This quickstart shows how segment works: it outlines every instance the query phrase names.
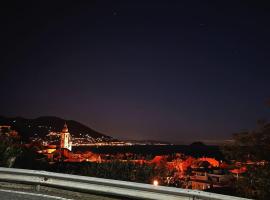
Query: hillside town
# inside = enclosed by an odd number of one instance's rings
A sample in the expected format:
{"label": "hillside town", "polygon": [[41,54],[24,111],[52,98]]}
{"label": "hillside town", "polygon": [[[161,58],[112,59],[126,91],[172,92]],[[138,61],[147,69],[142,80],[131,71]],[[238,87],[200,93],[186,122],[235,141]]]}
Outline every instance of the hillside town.
{"label": "hillside town", "polygon": [[[249,162],[229,162],[210,157],[202,157],[196,158],[179,152],[171,155],[140,155],[133,153],[120,153],[114,154],[106,153],[100,154],[89,151],[73,151],[72,137],[69,131],[67,123],[65,123],[62,130],[58,133],[54,133],[50,132],[42,143],[37,143],[37,141],[33,141],[31,142],[37,146],[37,153],[46,158],[48,165],[57,165],[60,163],[65,163],[70,165],[78,163],[88,163],[105,164],[109,165],[117,161],[119,165],[126,165],[130,164],[141,167],[153,167],[154,170],[158,170],[158,176],[155,176],[153,180],[146,180],[150,183],[164,185],[199,190],[224,189],[231,188],[235,179],[239,179],[243,173],[245,173],[248,165],[263,165],[264,161],[259,163]],[[19,134],[9,126],[0,126],[0,129],[3,135],[14,138],[19,138]]]}

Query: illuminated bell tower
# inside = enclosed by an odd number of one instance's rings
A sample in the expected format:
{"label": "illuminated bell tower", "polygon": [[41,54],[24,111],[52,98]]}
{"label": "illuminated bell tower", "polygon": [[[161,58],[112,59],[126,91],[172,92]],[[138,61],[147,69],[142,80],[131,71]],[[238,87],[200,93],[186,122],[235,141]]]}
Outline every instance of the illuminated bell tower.
{"label": "illuminated bell tower", "polygon": [[61,149],[67,149],[71,151],[72,149],[72,145],[71,136],[69,132],[68,133],[68,128],[66,123],[65,123],[61,133],[60,146]]}

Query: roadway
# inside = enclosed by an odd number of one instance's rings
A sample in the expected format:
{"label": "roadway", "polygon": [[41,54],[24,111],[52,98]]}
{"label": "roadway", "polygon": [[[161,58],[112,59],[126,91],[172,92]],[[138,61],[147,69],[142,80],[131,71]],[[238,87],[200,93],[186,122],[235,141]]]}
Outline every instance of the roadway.
{"label": "roadway", "polygon": [[67,194],[61,193],[63,194],[56,194],[48,192],[48,194],[43,193],[34,191],[20,191],[8,189],[0,189],[0,199],[3,200],[74,200],[78,199],[83,200],[89,199],[94,200],[120,200],[119,198],[107,197],[95,195],[87,194],[81,194],[80,196]]}
{"label": "roadway", "polygon": [[6,190],[0,189],[0,198],[4,200],[38,200],[72,200],[66,198],[49,195],[42,194],[29,192],[17,191],[10,190]]}

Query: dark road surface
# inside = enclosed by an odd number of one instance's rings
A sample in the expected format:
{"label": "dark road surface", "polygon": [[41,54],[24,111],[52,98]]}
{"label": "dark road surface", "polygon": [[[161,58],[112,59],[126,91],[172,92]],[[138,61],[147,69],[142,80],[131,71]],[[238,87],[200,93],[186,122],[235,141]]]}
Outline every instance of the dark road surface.
{"label": "dark road surface", "polygon": [[67,190],[66,194],[58,195],[60,194],[50,194],[50,192],[44,193],[43,191],[43,193],[32,191],[21,191],[9,189],[1,189],[0,187],[0,200],[78,200],[76,199],[83,200],[120,200],[120,198],[116,198],[110,197],[101,196],[90,194],[85,194],[78,196],[69,195]]}
{"label": "dark road surface", "polygon": [[49,195],[34,193],[28,192],[16,191],[0,189],[0,199],[3,200],[71,200],[71,199],[60,197]]}

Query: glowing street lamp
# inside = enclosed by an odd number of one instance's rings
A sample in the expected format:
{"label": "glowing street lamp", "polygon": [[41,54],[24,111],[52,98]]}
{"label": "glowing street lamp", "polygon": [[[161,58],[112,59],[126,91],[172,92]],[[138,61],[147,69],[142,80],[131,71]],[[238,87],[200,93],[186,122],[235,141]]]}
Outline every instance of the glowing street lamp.
{"label": "glowing street lamp", "polygon": [[160,183],[156,180],[154,180],[153,183],[154,186],[158,186],[159,184]]}

